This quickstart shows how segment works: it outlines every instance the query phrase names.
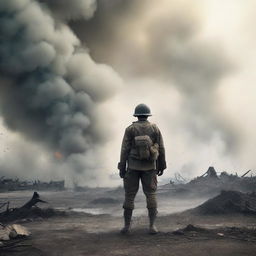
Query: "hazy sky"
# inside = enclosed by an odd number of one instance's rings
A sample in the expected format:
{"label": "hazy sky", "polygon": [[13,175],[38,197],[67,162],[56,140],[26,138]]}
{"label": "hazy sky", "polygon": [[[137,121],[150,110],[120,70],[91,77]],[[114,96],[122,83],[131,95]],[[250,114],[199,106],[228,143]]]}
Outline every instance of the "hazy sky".
{"label": "hazy sky", "polygon": [[[254,145],[256,141],[254,105],[256,101],[256,76],[254,69],[256,62],[256,33],[254,27],[256,20],[254,12],[256,5],[255,1],[249,0],[158,0],[124,0],[94,1],[78,0],[71,2],[59,0],[54,4],[47,0],[41,1],[21,0],[28,5],[23,6],[31,15],[26,19],[19,14],[13,23],[1,23],[4,31],[13,29],[20,24],[28,27],[33,31],[32,23],[36,20],[47,35],[38,33],[37,37],[27,34],[21,39],[20,44],[12,43],[10,33],[6,34],[12,52],[9,56],[4,48],[0,52],[8,60],[4,67],[1,62],[0,108],[2,115],[0,134],[0,170],[2,174],[16,176],[26,179],[38,178],[57,179],[66,178],[69,182],[77,182],[88,185],[119,185],[117,163],[119,159],[120,145],[125,128],[134,120],[132,114],[136,105],[143,102],[149,105],[153,114],[151,120],[157,124],[163,133],[168,167],[162,179],[169,178],[178,172],[185,177],[189,178],[202,174],[211,164],[219,171],[236,172],[240,174],[249,169],[255,169]],[[24,9],[17,5],[17,0],[11,0],[9,5],[0,4],[1,15],[12,10],[22,13]],[[28,84],[40,84],[34,93],[27,92]],[[44,79],[37,73],[39,68],[50,73]],[[63,159],[56,158],[55,151],[63,153]],[[20,57],[17,52],[24,48],[25,53]],[[51,106],[56,99],[61,107]],[[26,102],[21,104],[23,94],[26,95]],[[12,67],[15,63],[16,73],[7,66]],[[33,12],[42,14],[39,19]],[[19,78],[13,80],[13,74]],[[25,85],[19,86],[20,80]],[[66,104],[63,108],[64,95]],[[55,28],[57,36],[52,32]],[[41,42],[47,42],[47,46]]]}

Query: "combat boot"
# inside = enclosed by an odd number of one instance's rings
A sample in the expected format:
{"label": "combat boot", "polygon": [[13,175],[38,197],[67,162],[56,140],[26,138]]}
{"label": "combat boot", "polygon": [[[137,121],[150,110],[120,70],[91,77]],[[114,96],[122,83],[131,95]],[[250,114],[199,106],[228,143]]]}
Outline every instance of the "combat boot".
{"label": "combat boot", "polygon": [[133,211],[132,209],[124,209],[124,215],[123,213],[124,219],[124,226],[121,230],[122,235],[123,234],[127,234],[130,233],[131,225],[132,210]]}
{"label": "combat boot", "polygon": [[155,223],[156,218],[157,214],[157,209],[155,208],[150,208],[148,209],[149,223],[149,234],[157,234],[158,232],[158,231],[154,223]]}

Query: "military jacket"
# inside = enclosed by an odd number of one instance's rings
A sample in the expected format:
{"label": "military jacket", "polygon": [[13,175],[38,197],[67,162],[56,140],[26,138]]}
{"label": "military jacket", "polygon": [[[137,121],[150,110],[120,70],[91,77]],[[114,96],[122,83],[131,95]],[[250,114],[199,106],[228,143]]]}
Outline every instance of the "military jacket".
{"label": "military jacket", "polygon": [[[166,169],[165,150],[161,133],[159,129],[156,125],[151,123],[147,120],[133,122],[130,126],[126,128],[122,143],[121,150],[120,161],[117,167],[121,170],[125,170],[128,166],[128,169],[145,171],[150,170],[162,170]],[[155,144],[156,142],[159,146],[159,155],[157,160],[142,160],[138,159],[137,152],[134,144],[134,140],[135,136],[139,136],[141,135],[148,135]]]}

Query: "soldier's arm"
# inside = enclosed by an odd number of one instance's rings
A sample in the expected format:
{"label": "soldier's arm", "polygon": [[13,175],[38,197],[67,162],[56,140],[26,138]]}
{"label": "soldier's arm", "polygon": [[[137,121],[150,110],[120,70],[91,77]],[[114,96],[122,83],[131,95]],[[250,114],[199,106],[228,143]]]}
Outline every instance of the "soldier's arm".
{"label": "soldier's arm", "polygon": [[159,148],[159,156],[157,160],[157,170],[164,171],[162,170],[166,169],[166,164],[165,153],[165,149],[163,139],[161,132],[157,126],[157,132]]}
{"label": "soldier's arm", "polygon": [[118,169],[121,170],[125,170],[126,168],[126,161],[127,163],[129,153],[131,149],[131,132],[128,126],[125,131],[122,142],[120,158],[120,162],[118,164]]}

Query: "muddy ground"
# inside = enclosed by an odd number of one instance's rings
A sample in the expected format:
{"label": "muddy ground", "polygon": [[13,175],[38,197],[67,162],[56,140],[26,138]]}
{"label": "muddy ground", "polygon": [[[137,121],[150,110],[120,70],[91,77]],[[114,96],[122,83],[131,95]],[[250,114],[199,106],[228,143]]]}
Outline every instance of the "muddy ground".
{"label": "muddy ground", "polygon": [[[49,256],[58,255],[77,256],[81,255],[100,256],[128,255],[135,256],[162,255],[160,256],[171,255],[180,256],[187,255],[209,255],[233,256],[240,255],[256,255],[256,216],[236,215],[200,216],[187,212],[179,213],[174,213],[167,215],[161,211],[161,209],[167,210],[166,207],[160,208],[160,216],[157,221],[157,225],[160,231],[157,235],[151,235],[147,234],[147,230],[148,220],[146,214],[146,210],[141,205],[139,197],[137,203],[140,214],[136,214],[133,220],[132,234],[125,236],[120,234],[119,231],[122,226],[122,219],[119,213],[113,214],[97,214],[79,213],[71,211],[65,217],[55,217],[47,219],[39,219],[32,221],[25,221],[22,225],[26,226],[32,233],[30,238],[22,241],[16,249],[12,249],[8,251],[0,251],[0,255],[20,255],[25,256],[42,255]],[[83,195],[75,193],[72,198],[70,193],[66,199],[64,196],[62,204],[59,201],[59,207],[65,203],[66,206],[75,207],[79,206],[79,199]],[[196,230],[175,232],[173,231],[185,228],[190,223],[203,229]],[[24,199],[25,194],[7,194],[8,198],[16,199],[17,204]],[[121,207],[120,202],[115,205],[97,205],[97,209],[116,209]],[[45,200],[48,196],[48,201],[57,202],[60,195],[43,194]],[[90,202],[96,198],[102,198],[102,193],[92,198],[87,198],[84,208],[89,209]],[[181,207],[182,201],[180,199],[178,205],[182,208],[190,208],[190,204],[187,204],[188,200],[184,200],[185,206]],[[160,196],[160,206],[163,202],[168,201],[168,198]],[[202,199],[198,199],[194,201],[199,204]],[[7,195],[1,194],[2,199]],[[104,195],[108,195],[105,190]],[[170,212],[175,209],[173,207]]]}

